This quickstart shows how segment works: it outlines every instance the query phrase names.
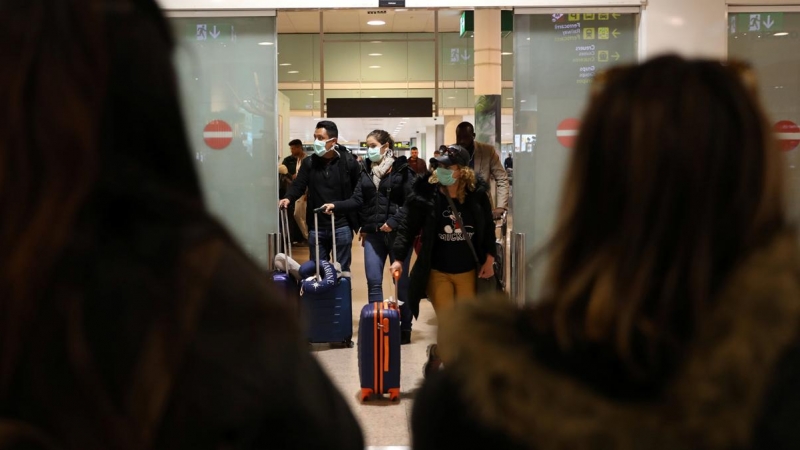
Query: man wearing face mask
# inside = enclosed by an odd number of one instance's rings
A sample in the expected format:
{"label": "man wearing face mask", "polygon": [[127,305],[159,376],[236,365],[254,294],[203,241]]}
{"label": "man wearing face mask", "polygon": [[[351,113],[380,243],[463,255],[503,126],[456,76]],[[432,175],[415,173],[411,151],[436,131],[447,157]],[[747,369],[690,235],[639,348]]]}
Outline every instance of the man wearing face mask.
{"label": "man wearing face mask", "polygon": [[504,211],[508,209],[509,189],[508,175],[493,145],[475,141],[476,136],[473,125],[468,122],[461,122],[456,129],[456,138],[457,144],[466,149],[470,155],[469,166],[485,181],[493,183],[493,192],[496,191],[496,203],[492,197],[495,207],[493,212],[495,217],[499,217]]}
{"label": "man wearing face mask", "polygon": [[[421,235],[421,249],[409,277],[408,304],[414,316],[418,316],[420,300],[426,297],[430,300],[438,317],[449,314],[458,303],[476,296],[476,275],[481,278],[491,278],[494,274],[493,265],[496,254],[494,225],[487,183],[469,167],[470,156],[467,150],[457,145],[452,145],[441,156],[431,159],[431,164],[436,166],[434,172],[418,177],[405,204],[408,213],[400,224],[392,250],[393,260],[391,271],[403,270],[401,262],[408,256],[416,236]],[[426,376],[441,365],[435,346],[429,349],[429,359],[425,372]],[[471,241],[475,254],[470,247],[467,240]]]}
{"label": "man wearing face mask", "polygon": [[[303,159],[295,180],[283,199],[279,200],[279,208],[285,208],[299,198],[308,190],[306,219],[308,224],[314,224],[313,211],[324,204],[351,198],[360,173],[360,165],[346,148],[338,143],[338,128],[333,121],[320,121],[316,126],[314,134],[314,154],[309,158]],[[319,230],[309,230],[310,260],[316,259],[316,244],[319,239],[320,259],[329,260],[335,237],[337,250],[336,259],[341,265],[343,274],[349,277],[353,231],[358,229],[358,219],[355,213],[343,214],[339,213],[330,215],[322,214],[318,218]],[[331,232],[331,220],[335,225],[335,236]]]}

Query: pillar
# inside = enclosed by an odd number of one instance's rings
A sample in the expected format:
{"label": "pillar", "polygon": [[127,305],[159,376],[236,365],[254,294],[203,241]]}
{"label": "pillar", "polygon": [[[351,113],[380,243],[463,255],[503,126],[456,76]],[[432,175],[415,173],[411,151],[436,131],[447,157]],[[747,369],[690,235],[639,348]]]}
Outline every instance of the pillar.
{"label": "pillar", "polygon": [[493,144],[495,148],[499,153],[501,136],[502,74],[501,47],[502,42],[501,27],[501,9],[476,9],[474,15],[474,65],[475,129],[477,141]]}
{"label": "pillar", "polygon": [[447,145],[456,144],[456,129],[459,123],[463,122],[463,116],[459,115],[453,115],[451,116],[445,116],[444,131],[444,139],[437,146],[442,144]]}

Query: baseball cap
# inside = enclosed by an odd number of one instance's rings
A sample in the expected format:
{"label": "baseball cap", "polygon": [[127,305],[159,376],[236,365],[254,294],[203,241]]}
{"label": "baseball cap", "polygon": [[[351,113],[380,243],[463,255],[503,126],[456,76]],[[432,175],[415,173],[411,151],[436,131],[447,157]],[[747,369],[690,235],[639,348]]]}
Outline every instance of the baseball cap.
{"label": "baseball cap", "polygon": [[441,156],[431,158],[430,162],[433,163],[435,162],[442,165],[448,166],[453,165],[466,166],[469,164],[470,156],[468,151],[459,145],[449,145],[446,150],[443,150]]}

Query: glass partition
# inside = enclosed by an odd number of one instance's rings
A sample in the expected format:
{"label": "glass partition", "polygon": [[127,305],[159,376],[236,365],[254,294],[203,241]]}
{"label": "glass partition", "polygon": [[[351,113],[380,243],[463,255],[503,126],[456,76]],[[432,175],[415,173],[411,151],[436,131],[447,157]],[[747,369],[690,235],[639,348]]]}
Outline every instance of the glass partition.
{"label": "glass partition", "polygon": [[757,78],[762,100],[772,126],[778,137],[780,150],[785,158],[785,165],[788,176],[789,204],[789,212],[795,220],[800,218],[800,151],[797,147],[800,143],[800,62],[800,12],[751,10],[751,12],[733,12],[729,14],[728,30],[729,34],[728,47],[729,57],[750,62],[757,72]]}
{"label": "glass partition", "polygon": [[170,19],[178,43],[176,62],[187,128],[207,202],[212,212],[225,224],[248,253],[266,267],[267,261],[267,233],[277,232],[277,155],[275,130],[279,129],[276,117],[276,25],[273,17],[199,17]]}
{"label": "glass partition", "polygon": [[[556,215],[564,173],[592,79],[597,72],[617,64],[636,61],[638,9],[623,11],[581,11],[558,13],[516,10],[514,26],[515,91],[513,96],[514,106],[514,194],[512,200],[514,216],[514,231],[526,234],[526,254],[529,258],[545,244],[551,233]],[[529,262],[528,272],[535,275],[528,278],[528,298],[536,298],[539,274]]]}

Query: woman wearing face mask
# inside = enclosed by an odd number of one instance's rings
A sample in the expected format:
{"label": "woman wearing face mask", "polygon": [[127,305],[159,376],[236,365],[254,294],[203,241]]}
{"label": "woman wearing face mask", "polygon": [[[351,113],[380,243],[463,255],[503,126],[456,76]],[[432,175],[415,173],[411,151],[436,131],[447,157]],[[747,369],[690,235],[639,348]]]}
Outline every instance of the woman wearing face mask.
{"label": "woman wearing face mask", "polygon": [[[375,130],[366,137],[368,149],[361,174],[351,199],[324,204],[327,213],[358,211],[361,227],[359,238],[364,248],[364,256],[369,302],[379,302],[385,298],[382,289],[383,271],[387,257],[393,262],[390,252],[396,233],[396,229],[407,212],[403,207],[406,198],[411,192],[417,175],[410,166],[405,156],[394,156],[393,148],[394,143],[389,133],[383,130]],[[404,269],[400,278],[398,289],[400,300],[405,302],[401,307],[401,344],[410,343],[412,315],[407,303],[409,255],[396,264]]]}
{"label": "woman wearing face mask", "polygon": [[[475,257],[465,239],[471,239],[480,267],[478,276],[485,278],[493,277],[493,264],[495,256],[495,238],[488,184],[469,168],[469,155],[466,149],[456,144],[447,148],[441,156],[431,159],[431,164],[436,167],[433,173],[420,177],[413,187],[414,193],[407,201],[408,214],[401,224],[392,251],[395,261],[402,260],[409,255],[415,237],[421,234],[421,248],[415,264],[411,271],[408,302],[414,317],[418,316],[420,299],[426,297],[431,301],[437,316],[446,315],[460,301],[474,296],[476,292],[475,277],[476,266]],[[441,365],[434,345],[429,350],[429,360],[425,370],[426,376]],[[459,222],[447,197],[452,200],[460,216]],[[390,270],[404,270],[396,261]]]}

